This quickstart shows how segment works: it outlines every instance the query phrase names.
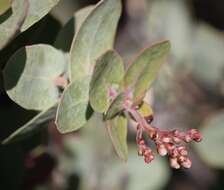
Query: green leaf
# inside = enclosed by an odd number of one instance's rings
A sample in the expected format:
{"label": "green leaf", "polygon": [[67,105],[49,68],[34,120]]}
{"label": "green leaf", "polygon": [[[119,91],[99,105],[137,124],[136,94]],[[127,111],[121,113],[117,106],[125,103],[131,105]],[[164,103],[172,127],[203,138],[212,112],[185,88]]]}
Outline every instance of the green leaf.
{"label": "green leaf", "polygon": [[58,88],[54,82],[56,78],[62,74],[65,70],[65,58],[63,54],[59,51],[48,45],[44,45],[41,44],[37,45],[27,46],[18,50],[9,60],[3,72],[4,82],[5,88],[10,98],[21,106],[27,109],[40,110],[44,110],[49,108],[58,102],[59,96],[59,92]]}
{"label": "green leaf", "polygon": [[0,16],[0,49],[1,49],[9,43],[19,32],[20,28],[22,25],[26,17],[28,10],[28,0],[15,0],[13,1],[12,2],[11,9],[10,9],[4,14]]}
{"label": "green leaf", "polygon": [[199,155],[203,161],[209,165],[215,168],[224,168],[224,153],[223,149],[224,145],[224,112],[220,112],[220,113],[210,118],[205,122],[200,130],[202,134],[203,140],[199,143],[195,144],[195,146]]}
{"label": "green leaf", "polygon": [[90,103],[93,109],[98,112],[102,113],[106,111],[109,107],[110,99],[109,91],[115,84],[119,85],[119,84],[123,78],[124,72],[124,66],[121,58],[114,50],[110,50],[105,53],[98,59],[97,59],[95,67],[90,85]]}
{"label": "green leaf", "polygon": [[124,102],[126,99],[126,95],[123,93],[122,93],[118,95],[114,100],[109,107],[109,108],[106,113],[104,119],[107,120],[114,118],[117,114],[121,113],[124,109]]}
{"label": "green leaf", "polygon": [[128,157],[128,153],[127,138],[127,119],[125,116],[119,115],[120,116],[116,116],[114,119],[110,120],[107,121],[107,128],[112,141],[114,147],[119,157],[125,161],[127,161]]}
{"label": "green leaf", "polygon": [[129,67],[126,74],[124,78],[124,87],[127,89],[133,89],[133,101],[137,101],[141,100],[144,96],[146,92],[150,87],[152,83],[155,79],[156,78],[158,73],[161,66],[165,61],[165,59],[166,59],[170,49],[170,45],[169,41],[166,41],[159,43],[152,46],[143,50],[137,57]]}
{"label": "green leaf", "polygon": [[86,18],[91,11],[93,10],[94,6],[88,6],[76,12],[73,17],[69,20],[61,30],[58,35],[55,42],[55,47],[64,51],[65,52],[69,52],[72,42],[73,38]]}
{"label": "green leaf", "polygon": [[3,140],[2,144],[6,144],[17,141],[22,140],[37,132],[44,127],[48,126],[44,124],[46,124],[50,121],[54,119],[56,114],[57,106],[56,106],[51,107],[51,108],[41,112],[28,122],[26,124],[19,128],[8,137],[7,138]]}
{"label": "green leaf", "polygon": [[0,15],[4,14],[11,6],[12,1],[11,3],[11,1],[13,0],[1,0],[0,3]]}
{"label": "green leaf", "polygon": [[56,119],[56,124],[58,129],[61,133],[65,133],[74,131],[84,126],[90,118],[92,114],[92,111],[89,105],[89,88],[90,78],[89,76],[73,82],[72,82],[64,92],[60,103],[58,109]]}
{"label": "green leaf", "polygon": [[118,21],[121,13],[121,4],[120,0],[104,0],[99,3],[91,12],[87,17],[83,23],[73,41],[70,53],[70,63],[71,61],[70,68],[70,77],[71,81],[75,81],[76,79],[81,78],[92,73],[93,71],[95,60],[97,58],[108,49],[111,49],[113,46],[114,38]]}
{"label": "green leaf", "polygon": [[31,26],[37,22],[49,12],[59,1],[60,0],[28,0],[29,4],[29,7],[27,16],[22,26],[20,31],[22,32],[26,30]]}

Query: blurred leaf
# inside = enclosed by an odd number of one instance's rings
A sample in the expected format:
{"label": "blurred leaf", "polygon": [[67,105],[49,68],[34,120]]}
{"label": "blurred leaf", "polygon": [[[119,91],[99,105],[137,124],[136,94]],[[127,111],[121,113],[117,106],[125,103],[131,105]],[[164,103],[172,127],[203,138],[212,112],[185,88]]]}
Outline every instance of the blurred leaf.
{"label": "blurred leaf", "polygon": [[113,47],[114,38],[118,21],[121,13],[121,4],[120,0],[104,0],[99,3],[91,12],[83,23],[73,41],[70,53],[71,63],[71,69],[70,73],[71,77],[71,82],[82,77],[90,74],[93,70],[93,64],[95,63],[95,59],[105,52],[105,50],[110,49]]}
{"label": "blurred leaf", "polygon": [[61,30],[58,35],[55,42],[55,47],[64,51],[65,52],[69,52],[72,42],[73,38],[79,29],[83,22],[91,11],[93,10],[94,6],[88,6],[76,12],[73,17],[69,20]]}
{"label": "blurred leaf", "polygon": [[106,171],[105,170],[103,183],[105,188],[110,185],[110,189],[117,189],[121,190],[125,189],[130,190],[137,190],[135,189],[142,190],[153,190],[162,189],[168,181],[170,173],[167,166],[164,161],[157,157],[153,162],[148,165],[144,163],[144,162],[141,157],[140,158],[137,154],[136,147],[130,146],[129,157],[127,164],[115,163],[117,164],[110,165],[110,170],[109,167]]}
{"label": "blurred leaf", "polygon": [[181,70],[184,63],[188,64],[188,61],[191,50],[191,43],[195,41],[192,40],[192,33],[194,25],[194,22],[192,22],[192,16],[189,10],[188,2],[184,1],[174,0],[169,1],[163,0],[159,0],[157,1],[146,1],[149,5],[147,10],[148,18],[148,22],[147,33],[151,41],[157,41],[161,39],[169,39],[172,45],[172,55],[171,59],[175,59],[173,60],[171,65],[172,69],[176,69],[176,66],[180,66]]}
{"label": "blurred leaf", "polygon": [[203,138],[202,142],[195,144],[196,149],[200,156],[203,161],[215,168],[224,168],[224,148],[223,150],[224,144],[224,112],[222,112],[212,117],[206,122],[204,124],[200,131],[201,131]]}
{"label": "blurred leaf", "polygon": [[21,28],[21,32],[25,31],[26,30],[31,26],[37,22],[49,12],[59,1],[60,0],[28,0],[29,2],[29,7],[27,16]]}
{"label": "blurred leaf", "polygon": [[110,98],[109,91],[112,86],[116,84],[119,84],[123,78],[124,72],[124,66],[121,58],[114,50],[110,50],[106,52],[101,56],[101,57],[97,59],[90,85],[90,103],[93,109],[98,112],[102,113],[106,111],[108,108],[110,102]]}
{"label": "blurred leaf", "polygon": [[217,93],[219,84],[223,78],[224,63],[223,65],[224,56],[223,51],[224,47],[223,40],[224,42],[224,37],[223,33],[216,30],[210,26],[204,24],[200,24],[196,29],[193,37],[192,52],[192,57],[191,55],[192,60],[191,64],[193,76],[196,79],[202,84],[207,87],[207,89],[211,91],[212,90],[216,92],[214,93]]}
{"label": "blurred leaf", "polygon": [[11,1],[13,0],[1,0],[0,3],[0,16],[6,12],[11,6],[12,1],[11,3]]}
{"label": "blurred leaf", "polygon": [[65,71],[65,59],[63,54],[52,47],[48,45],[38,44],[40,45],[27,46],[18,50],[9,60],[3,72],[4,82],[5,88],[10,98],[21,106],[27,109],[40,110],[48,109],[52,106],[57,102],[59,98],[59,92],[57,87],[53,81]]}
{"label": "blurred leaf", "polygon": [[142,116],[147,118],[148,117],[153,116],[153,111],[151,107],[148,103],[144,101],[140,106],[138,110],[139,114],[140,112]]}
{"label": "blurred leaf", "polygon": [[116,116],[114,119],[107,121],[107,128],[112,141],[114,147],[119,157],[125,161],[127,161],[128,157],[128,153],[127,138],[127,119],[125,116],[119,115],[120,116]]}
{"label": "blurred leaf", "polygon": [[32,119],[21,127],[19,128],[8,137],[7,138],[3,140],[2,144],[6,144],[20,140],[21,140],[33,134],[41,129],[42,129],[43,126],[47,126],[48,125],[44,125],[49,122],[49,121],[54,119],[56,114],[57,106],[55,106],[51,107],[51,108],[41,112],[38,114]]}
{"label": "blurred leaf", "polygon": [[62,133],[65,133],[74,131],[84,126],[89,119],[90,119],[92,112],[88,103],[89,103],[89,89],[90,77],[86,77],[79,80],[72,82],[64,92],[60,103],[58,109],[56,118],[56,122],[58,130]]}
{"label": "blurred leaf", "polygon": [[146,92],[150,87],[152,83],[155,79],[156,78],[158,73],[161,66],[165,61],[170,49],[170,45],[169,41],[165,41],[160,43],[155,44],[152,46],[143,50],[137,57],[129,67],[126,74],[124,78],[124,85],[126,89],[133,88],[133,101],[137,101],[141,100],[144,96]]}
{"label": "blurred leaf", "polygon": [[0,49],[2,49],[8,42],[12,40],[17,33],[19,33],[20,28],[22,25],[26,17],[28,10],[28,0],[14,0],[12,3],[12,7],[3,15],[0,16]]}
{"label": "blurred leaf", "polygon": [[108,109],[104,118],[106,120],[108,120],[114,118],[117,114],[121,113],[124,109],[124,106],[123,105],[126,98],[126,95],[122,93],[118,95],[113,101],[109,107],[109,109]]}

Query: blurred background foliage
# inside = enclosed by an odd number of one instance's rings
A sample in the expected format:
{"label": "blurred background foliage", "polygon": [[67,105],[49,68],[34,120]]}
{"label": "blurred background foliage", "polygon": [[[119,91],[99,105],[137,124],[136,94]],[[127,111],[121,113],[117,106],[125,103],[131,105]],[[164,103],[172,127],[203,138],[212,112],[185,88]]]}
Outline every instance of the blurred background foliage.
{"label": "blurred background foliage", "polygon": [[[153,106],[155,114],[154,124],[162,128],[187,130],[189,128],[199,128],[203,135],[203,141],[189,148],[193,164],[192,168],[188,170],[170,170],[166,158],[158,158],[151,164],[147,165],[137,156],[133,132],[130,128],[128,137],[129,145],[129,159],[127,163],[121,162],[116,156],[103,123],[100,122],[100,116],[95,115],[86,127],[77,132],[66,135],[62,135],[57,132],[53,122],[48,123],[48,128],[42,127],[36,133],[22,141],[0,146],[0,189],[14,190],[49,190],[99,190],[103,189],[120,190],[186,190],[195,190],[199,189],[206,190],[219,190],[224,189],[224,74],[224,1],[218,0],[123,0],[123,11],[118,30],[115,47],[125,60],[129,59],[131,54],[149,44],[165,39],[170,39],[173,48],[168,63],[164,65],[155,84],[147,97]],[[64,40],[71,41],[71,35],[63,34],[60,30],[74,14],[74,12],[82,7],[96,3],[98,0],[61,0],[59,4],[46,16],[22,34],[0,51],[0,65],[2,70],[11,55],[19,48],[26,45],[41,43],[50,44],[60,48],[60,42],[56,41],[58,34],[66,36]],[[32,118],[37,112],[24,110],[9,99],[3,88],[2,76],[0,76],[0,116],[1,120],[0,137],[1,141],[14,131]],[[73,29],[68,27],[68,33]]]}

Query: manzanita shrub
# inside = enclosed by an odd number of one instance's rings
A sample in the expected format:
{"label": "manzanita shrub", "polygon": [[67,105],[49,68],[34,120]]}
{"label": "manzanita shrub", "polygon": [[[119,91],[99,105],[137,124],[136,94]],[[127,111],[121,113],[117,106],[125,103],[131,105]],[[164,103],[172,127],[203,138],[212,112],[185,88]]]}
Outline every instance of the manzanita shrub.
{"label": "manzanita shrub", "polygon": [[[26,109],[39,111],[39,114],[4,140],[5,144],[23,137],[33,131],[37,130],[39,126],[55,118],[57,129],[62,133],[72,132],[85,126],[94,113],[100,114],[107,127],[109,135],[116,151],[120,158],[126,161],[128,157],[127,134],[128,120],[136,130],[136,140],[139,155],[144,157],[145,163],[150,163],[154,158],[153,151],[146,141],[150,140],[154,143],[159,155],[163,156],[168,155],[171,167],[177,169],[181,167],[190,168],[191,164],[186,147],[182,144],[194,141],[199,142],[202,138],[199,132],[195,129],[191,129],[185,133],[177,130],[169,131],[164,131],[152,125],[153,115],[152,107],[143,99],[158,74],[160,67],[166,62],[170,49],[170,41],[159,42],[144,49],[125,67],[121,56],[113,49],[114,39],[121,12],[121,0],[103,0],[96,5],[85,8],[77,12],[59,34],[54,47],[46,44],[37,44],[21,48],[12,55],[3,71],[5,89],[12,100]],[[4,16],[10,8],[13,14],[0,25],[0,48],[2,48],[19,33],[24,31],[49,12],[52,7],[57,4],[59,0],[42,0],[37,2],[28,0],[14,1],[5,0],[0,10],[0,14]],[[75,31],[72,32],[69,23],[75,23]]]}

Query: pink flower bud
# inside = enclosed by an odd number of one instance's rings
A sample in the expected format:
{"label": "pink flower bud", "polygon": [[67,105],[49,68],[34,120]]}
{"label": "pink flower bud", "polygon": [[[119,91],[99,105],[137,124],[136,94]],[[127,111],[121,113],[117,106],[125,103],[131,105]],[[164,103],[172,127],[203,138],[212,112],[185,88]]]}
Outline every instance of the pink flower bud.
{"label": "pink flower bud", "polygon": [[175,147],[173,143],[168,143],[166,144],[166,148],[168,151],[172,151]]}
{"label": "pink flower bud", "polygon": [[148,134],[151,139],[155,141],[156,140],[160,137],[159,136],[156,130],[154,131],[150,131]]}
{"label": "pink flower bud", "polygon": [[170,158],[170,166],[175,169],[179,169],[180,168],[180,164],[178,163],[177,158]]}
{"label": "pink flower bud", "polygon": [[153,159],[154,161],[154,157],[151,153],[151,155],[145,156],[144,159],[145,163],[150,163]]}
{"label": "pink flower bud", "polygon": [[188,155],[188,153],[187,149],[183,146],[181,146],[177,148],[179,153],[181,154],[179,155],[186,156]]}
{"label": "pink flower bud", "polygon": [[140,139],[138,142],[139,145],[144,145],[145,143],[143,139]]}
{"label": "pink flower bud", "polygon": [[138,155],[141,156],[143,156],[143,150],[141,149],[138,150]]}
{"label": "pink flower bud", "polygon": [[158,144],[157,149],[158,153],[162,156],[165,156],[168,152],[166,148],[163,144],[159,145]]}
{"label": "pink flower bud", "polygon": [[200,142],[202,140],[202,136],[201,135],[197,129],[191,129],[189,132],[189,134],[192,138],[194,140],[197,142]]}
{"label": "pink flower bud", "polygon": [[152,151],[151,149],[147,148],[144,153],[144,155],[151,155]]}
{"label": "pink flower bud", "polygon": [[170,153],[171,157],[177,157],[179,154],[178,150],[175,148],[171,150],[171,155]]}
{"label": "pink flower bud", "polygon": [[183,156],[179,156],[178,158],[178,162],[182,164],[186,159],[187,158]]}
{"label": "pink flower bud", "polygon": [[189,143],[190,142],[193,140],[189,134],[187,134],[187,136],[186,134],[184,138],[185,142]]}
{"label": "pink flower bud", "polygon": [[178,144],[181,143],[181,139],[177,137],[173,137],[173,141]]}
{"label": "pink flower bud", "polygon": [[162,140],[164,143],[170,143],[171,142],[171,138],[169,137],[163,137]]}
{"label": "pink flower bud", "polygon": [[191,160],[188,158],[187,158],[180,164],[185,168],[190,168],[192,164]]}
{"label": "pink flower bud", "polygon": [[172,131],[173,135],[173,136],[178,137],[179,137],[180,133],[179,130],[174,130]]}

